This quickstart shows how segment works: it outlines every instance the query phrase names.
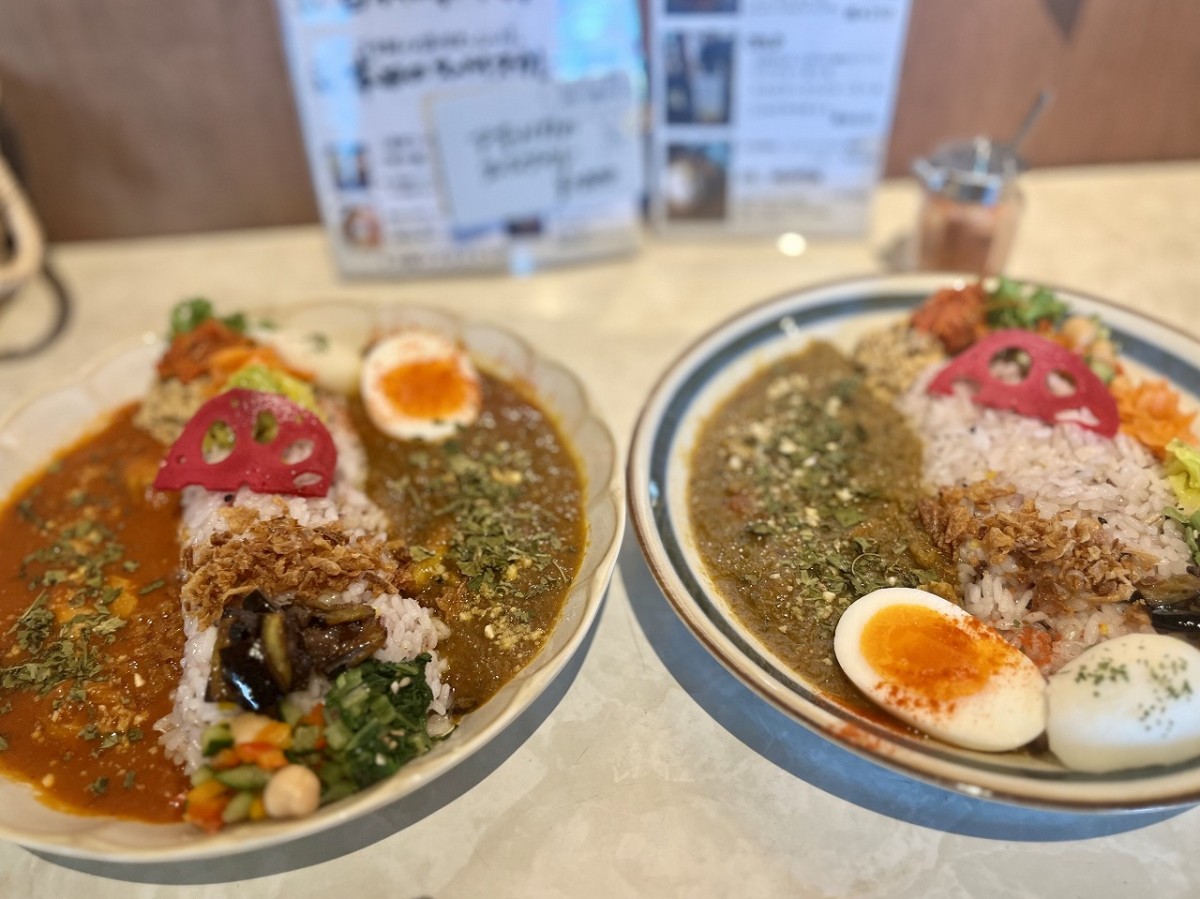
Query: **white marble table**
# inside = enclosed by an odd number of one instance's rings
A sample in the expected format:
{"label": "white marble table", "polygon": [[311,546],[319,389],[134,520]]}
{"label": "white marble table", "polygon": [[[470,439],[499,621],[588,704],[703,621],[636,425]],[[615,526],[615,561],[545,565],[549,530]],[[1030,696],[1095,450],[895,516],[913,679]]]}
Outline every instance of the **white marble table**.
{"label": "white marble table", "polygon": [[[1200,895],[1200,810],[1092,817],[1020,810],[959,796],[894,775],[820,740],[751,694],[717,664],[674,617],[628,535],[607,601],[584,651],[536,704],[493,744],[442,780],[364,820],[294,844],[213,863],[134,867],[42,857],[12,844],[0,843],[0,897],[313,897],[742,896],[936,897]],[[914,220],[917,198],[911,185],[897,182],[880,190],[868,240],[811,244],[798,258],[782,255],[771,240],[665,242],[652,239],[637,257],[520,278],[468,278],[396,283],[340,283],[317,228],[59,246],[54,259],[78,298],[75,316],[65,337],[31,360],[0,365],[0,414],[27,391],[52,383],[113,343],[162,324],[166,310],[180,298],[203,293],[232,308],[339,296],[432,304],[510,328],[581,375],[624,448],[647,390],[661,371],[699,333],[750,303],[807,283],[882,270],[885,253]],[[1009,269],[1017,277],[1060,283],[1121,301],[1193,332],[1200,295],[1200,163],[1030,173],[1025,179],[1028,204]],[[46,313],[37,292],[0,311],[0,347],[36,330]]]}

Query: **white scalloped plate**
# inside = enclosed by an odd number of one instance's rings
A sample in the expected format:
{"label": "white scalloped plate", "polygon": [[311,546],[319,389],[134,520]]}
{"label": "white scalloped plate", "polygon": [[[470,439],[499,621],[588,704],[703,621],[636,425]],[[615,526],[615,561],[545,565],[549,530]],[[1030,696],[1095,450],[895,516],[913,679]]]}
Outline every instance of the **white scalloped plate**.
{"label": "white scalloped plate", "polygon": [[[1079,811],[1142,810],[1200,802],[1200,759],[1173,766],[1095,775],[1067,771],[1054,760],[1017,753],[988,754],[960,749],[884,726],[823,694],[777,659],[733,614],[703,569],[687,513],[686,485],[692,450],[700,425],[735,388],[771,361],[796,352],[817,336],[848,350],[863,330],[899,318],[938,288],[953,284],[956,276],[945,274],[866,278],[811,287],[764,302],[741,313],[702,337],[677,359],[655,387],[641,415],[630,449],[627,476],[632,523],[652,572],[673,608],[705,648],[750,688],[814,732],[847,749],[900,772],[972,796],[1028,806]],[[1200,393],[1200,341],[1126,308],[1068,290],[1055,288],[1077,313],[1100,315],[1123,347],[1122,356],[1135,369],[1169,379],[1194,400]]]}
{"label": "white scalloped plate", "polygon": [[[426,327],[462,340],[473,356],[492,372],[530,384],[544,407],[551,411],[576,454],[585,476],[588,542],[582,564],[551,637],[536,658],[486,704],[466,717],[451,737],[389,779],[299,821],[254,823],[206,836],[189,825],[152,825],[111,818],[67,814],[40,803],[30,786],[0,776],[0,838],[63,855],[115,862],[158,862],[210,858],[258,849],[306,836],[354,819],[402,798],[439,777],[489,743],[547,688],[580,646],[596,616],[612,573],[624,526],[624,487],[612,434],[595,413],[580,381],[562,366],[539,356],[520,338],[492,326],[467,322],[430,308],[341,302],[252,311],[277,322],[361,345],[372,331],[407,325]],[[148,336],[81,372],[75,380],[25,401],[0,419],[0,496],[7,496],[18,482],[109,411],[143,394],[163,345],[155,335]]]}

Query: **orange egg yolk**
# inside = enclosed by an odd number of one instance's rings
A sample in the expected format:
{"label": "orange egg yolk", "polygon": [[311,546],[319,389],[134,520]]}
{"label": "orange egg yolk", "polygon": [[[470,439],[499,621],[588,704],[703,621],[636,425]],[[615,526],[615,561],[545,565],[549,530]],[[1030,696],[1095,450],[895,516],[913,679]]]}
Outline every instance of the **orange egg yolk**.
{"label": "orange egg yolk", "polygon": [[442,419],[465,408],[477,405],[479,389],[476,383],[464,375],[456,360],[450,357],[416,360],[394,367],[381,377],[379,385],[382,394],[393,409],[412,418],[429,419]]}
{"label": "orange egg yolk", "polygon": [[1018,661],[1013,650],[999,636],[975,619],[952,619],[924,606],[912,604],[886,606],[871,617],[864,627],[860,639],[860,650],[896,703],[933,711],[946,709],[957,700],[979,692],[993,676]]}

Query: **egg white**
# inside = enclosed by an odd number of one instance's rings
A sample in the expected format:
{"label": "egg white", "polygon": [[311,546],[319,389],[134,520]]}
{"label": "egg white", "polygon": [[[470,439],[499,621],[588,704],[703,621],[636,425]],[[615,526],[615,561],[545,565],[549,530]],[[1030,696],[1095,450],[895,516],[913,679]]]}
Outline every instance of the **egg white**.
{"label": "egg white", "polygon": [[[983,751],[1006,751],[1021,747],[1041,735],[1045,725],[1045,681],[1034,663],[963,609],[934,594],[910,588],[889,588],[871,592],[850,605],[837,624],[834,647],[837,661],[848,677],[867,697],[899,719],[926,734],[955,745]],[[926,703],[922,694],[888,682],[862,652],[862,633],[873,617],[886,608],[898,605],[916,605],[932,610],[951,624],[971,620],[971,629],[963,631],[977,639],[997,640],[1005,664],[976,691],[942,703]]]}
{"label": "egg white", "polygon": [[[397,439],[415,439],[433,442],[444,440],[474,421],[480,412],[482,395],[479,375],[465,351],[453,341],[433,332],[418,330],[408,330],[381,338],[371,347],[363,361],[360,382],[361,397],[369,417],[380,430]],[[383,378],[396,369],[416,363],[442,361],[453,363],[457,375],[467,387],[466,395],[457,407],[442,410],[437,417],[423,417],[399,408],[388,398],[382,385]]]}
{"label": "egg white", "polygon": [[1096,773],[1154,765],[1168,765],[1200,756],[1200,650],[1174,637],[1157,634],[1130,634],[1093,646],[1052,675],[1049,681],[1047,734],[1051,751],[1070,769]]}

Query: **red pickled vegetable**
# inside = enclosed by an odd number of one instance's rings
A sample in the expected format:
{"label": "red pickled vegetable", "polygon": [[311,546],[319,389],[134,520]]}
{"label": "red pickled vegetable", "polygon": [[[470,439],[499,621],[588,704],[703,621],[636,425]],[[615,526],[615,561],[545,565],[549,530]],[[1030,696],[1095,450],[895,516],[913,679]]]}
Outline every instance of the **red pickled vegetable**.
{"label": "red pickled vegetable", "polygon": [[[993,332],[980,340],[945,366],[929,384],[928,393],[950,395],[956,382],[967,381],[977,386],[971,400],[980,405],[1012,411],[1054,424],[1064,420],[1063,412],[1086,409],[1096,421],[1072,420],[1081,426],[1111,438],[1117,434],[1119,423],[1116,401],[1107,387],[1091,370],[1082,358],[1059,344],[1024,330],[1013,329]],[[1016,350],[1023,351],[1029,359],[1028,373],[1017,383],[1000,380],[991,372],[991,365],[997,356]],[[1061,396],[1051,391],[1049,377],[1055,373],[1073,385],[1073,390]]]}
{"label": "red pickled vegetable", "polygon": [[[219,395],[206,402],[189,421],[162,464],[154,483],[156,490],[177,490],[189,485],[199,485],[211,490],[236,490],[244,484],[254,491],[310,497],[326,495],[332,482],[337,454],[330,432],[313,413],[280,395],[238,388]],[[216,423],[223,423],[233,435],[233,448],[225,458],[210,462],[205,458],[203,446],[206,436]],[[256,425],[264,414],[273,417],[276,432],[268,439],[256,438]],[[289,459],[290,454],[302,455],[300,459]],[[311,450],[303,456],[302,447]]]}

